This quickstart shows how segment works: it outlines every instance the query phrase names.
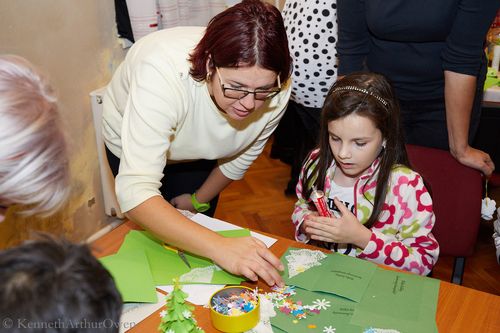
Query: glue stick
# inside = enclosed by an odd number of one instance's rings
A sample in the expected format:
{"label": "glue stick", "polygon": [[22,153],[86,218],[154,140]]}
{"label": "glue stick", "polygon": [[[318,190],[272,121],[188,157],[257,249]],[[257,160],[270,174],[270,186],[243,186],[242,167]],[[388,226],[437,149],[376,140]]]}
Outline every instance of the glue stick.
{"label": "glue stick", "polygon": [[332,217],[332,215],[329,210],[325,199],[324,192],[320,190],[316,190],[314,187],[311,193],[311,199],[315,206],[320,216],[327,217]]}

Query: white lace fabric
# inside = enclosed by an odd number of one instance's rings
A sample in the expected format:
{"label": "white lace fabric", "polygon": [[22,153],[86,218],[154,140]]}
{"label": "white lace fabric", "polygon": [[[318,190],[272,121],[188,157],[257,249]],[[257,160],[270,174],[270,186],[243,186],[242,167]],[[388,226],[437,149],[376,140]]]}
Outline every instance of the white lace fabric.
{"label": "white lace fabric", "polygon": [[316,250],[300,249],[298,250],[291,250],[286,257],[289,276],[291,278],[313,267],[321,265],[321,260],[327,257],[323,252]]}

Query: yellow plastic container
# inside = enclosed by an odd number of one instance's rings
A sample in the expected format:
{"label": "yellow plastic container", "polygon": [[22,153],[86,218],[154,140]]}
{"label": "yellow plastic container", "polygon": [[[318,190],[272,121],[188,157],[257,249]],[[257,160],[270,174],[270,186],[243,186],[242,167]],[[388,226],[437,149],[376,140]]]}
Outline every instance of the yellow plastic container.
{"label": "yellow plastic container", "polygon": [[250,311],[246,313],[242,313],[241,315],[231,316],[219,313],[213,308],[214,304],[213,299],[218,296],[223,297],[228,297],[232,295],[238,295],[246,291],[253,292],[255,291],[250,288],[242,286],[228,286],[218,291],[211,296],[210,301],[210,316],[214,327],[220,331],[230,333],[243,332],[251,329],[257,325],[260,319],[260,302],[258,298],[256,306]]}

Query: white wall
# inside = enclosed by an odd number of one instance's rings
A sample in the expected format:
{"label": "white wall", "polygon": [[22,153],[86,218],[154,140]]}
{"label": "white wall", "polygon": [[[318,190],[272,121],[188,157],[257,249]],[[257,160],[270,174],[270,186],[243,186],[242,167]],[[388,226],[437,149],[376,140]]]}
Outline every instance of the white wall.
{"label": "white wall", "polygon": [[[88,93],[106,84],[119,63],[123,60],[125,52],[120,46],[116,37],[114,2],[109,0],[0,0],[0,52],[21,55],[39,67],[49,77],[52,84],[58,93],[60,110],[69,135],[71,149],[72,195],[66,208],[58,214],[50,218],[23,218],[10,213],[5,221],[0,224],[0,248],[17,244],[24,239],[29,238],[31,230],[40,230],[63,235],[73,240],[84,240],[106,224],[103,206],[95,141]],[[265,0],[271,3],[283,6],[284,0]]]}
{"label": "white wall", "polygon": [[103,208],[96,149],[88,93],[93,90],[106,84],[117,66],[122,61],[125,54],[116,37],[114,2],[99,0],[0,0],[0,53],[8,53],[20,55],[31,61],[47,74],[58,94],[60,109],[69,135],[71,151],[70,159],[73,176],[73,189],[71,199],[65,210],[59,214],[49,219],[23,219],[10,214],[5,222],[0,225],[0,247],[12,245],[29,236],[29,229],[48,230],[57,234],[63,234],[74,240],[83,240],[102,227],[106,222]]}

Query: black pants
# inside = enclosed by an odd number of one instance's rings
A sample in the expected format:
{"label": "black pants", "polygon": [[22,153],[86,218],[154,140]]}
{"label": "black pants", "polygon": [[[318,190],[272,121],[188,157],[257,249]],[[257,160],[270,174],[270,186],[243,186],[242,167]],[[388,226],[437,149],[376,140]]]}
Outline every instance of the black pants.
{"label": "black pants", "polygon": [[[449,150],[448,132],[446,121],[446,111],[444,99],[436,99],[438,100],[420,101],[400,101],[403,130],[406,143],[436,148],[445,150]],[[470,121],[469,132],[469,144],[472,144],[478,128],[481,111],[480,106],[473,108]]]}
{"label": "black pants", "polygon": [[[187,193],[190,194],[194,193],[202,185],[216,165],[216,161],[212,160],[197,160],[197,161],[173,164],[166,166],[163,172],[164,176],[162,180],[162,186],[160,187],[160,191],[165,200],[169,201],[176,196]],[[114,176],[116,177],[118,173],[120,163],[120,159],[117,157],[106,147],[106,153],[110,167]],[[219,196],[218,195],[210,201],[211,208],[207,211],[202,214],[204,214],[212,217],[214,215],[218,201]]]}
{"label": "black pants", "polygon": [[[442,149],[449,150],[448,134],[446,120],[446,109],[444,97],[432,100],[416,101],[406,101],[400,100],[401,116],[404,134],[406,143]],[[483,88],[486,75],[486,67],[484,63],[480,70],[477,82],[475,95],[472,107],[469,129],[469,144],[472,144],[476,135],[478,129],[481,116],[481,112],[483,93]]]}
{"label": "black pants", "polygon": [[317,146],[320,127],[321,109],[317,108],[307,107],[293,101],[289,101],[287,111],[295,112],[299,121],[296,123],[295,134],[295,145],[294,143],[295,151],[294,157],[291,169],[291,177],[286,190],[295,194],[295,188],[298,181],[300,172],[304,162],[311,150]]}

